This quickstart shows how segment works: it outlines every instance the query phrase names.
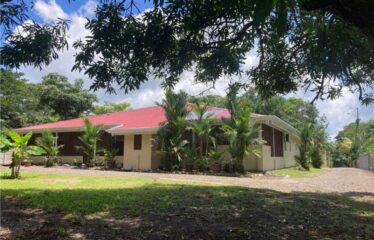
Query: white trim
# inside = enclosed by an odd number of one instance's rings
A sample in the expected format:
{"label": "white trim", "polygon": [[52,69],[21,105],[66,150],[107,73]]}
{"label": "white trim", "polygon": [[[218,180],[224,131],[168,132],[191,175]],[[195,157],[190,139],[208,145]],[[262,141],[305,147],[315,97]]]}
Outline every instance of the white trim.
{"label": "white trim", "polygon": [[141,128],[123,129],[109,129],[106,131],[110,133],[113,135],[133,134],[150,134],[157,133],[160,127],[158,126],[156,127],[149,127]]}

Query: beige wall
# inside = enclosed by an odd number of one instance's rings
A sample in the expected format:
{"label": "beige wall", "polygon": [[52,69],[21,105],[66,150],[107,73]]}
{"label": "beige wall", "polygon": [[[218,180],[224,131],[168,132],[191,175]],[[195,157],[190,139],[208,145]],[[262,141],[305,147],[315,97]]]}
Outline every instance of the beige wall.
{"label": "beige wall", "polygon": [[[291,138],[289,144],[288,142],[286,148],[284,151],[283,157],[271,157],[271,147],[267,145],[261,145],[261,156],[260,158],[253,156],[248,156],[244,158],[243,164],[246,171],[250,170],[261,171],[265,171],[284,168],[291,167],[296,165],[295,157],[294,156],[299,154],[296,142],[296,139]],[[228,149],[228,145],[217,145],[217,150],[224,153],[222,159],[227,162],[231,160],[231,156],[227,149]]]}
{"label": "beige wall", "polygon": [[142,146],[141,150],[134,150],[134,135],[125,135],[124,146],[124,152],[123,165],[126,167],[131,167],[132,169],[139,170],[148,170],[152,169],[152,135],[150,134],[143,134],[142,137]]}

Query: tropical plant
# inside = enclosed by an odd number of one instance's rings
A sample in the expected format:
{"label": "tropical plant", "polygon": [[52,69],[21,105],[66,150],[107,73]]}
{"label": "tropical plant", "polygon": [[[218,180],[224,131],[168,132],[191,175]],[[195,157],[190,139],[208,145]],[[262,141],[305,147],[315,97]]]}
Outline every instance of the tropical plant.
{"label": "tropical plant", "polygon": [[313,125],[312,136],[312,143],[310,147],[310,155],[312,167],[319,168],[323,165],[324,161],[322,157],[322,151],[326,152],[328,147],[327,146],[327,139],[325,129],[324,127],[315,124]]}
{"label": "tropical plant", "polygon": [[295,156],[295,158],[299,165],[306,170],[309,170],[310,166],[310,149],[312,142],[312,124],[306,123],[305,123],[303,128],[300,134],[300,143],[298,144],[299,154],[300,155]]}
{"label": "tropical plant", "polygon": [[163,168],[169,169],[180,166],[184,157],[185,151],[188,141],[184,139],[184,134],[186,130],[187,125],[185,120],[189,112],[187,108],[187,94],[184,92],[174,93],[172,90],[168,89],[165,92],[165,97],[161,103],[157,104],[162,107],[167,121],[160,129],[158,132],[158,136],[155,140],[161,160],[161,164]]}
{"label": "tropical plant", "polygon": [[237,96],[238,89],[239,85],[232,85],[229,90],[227,97],[227,107],[230,111],[231,115],[230,119],[222,119],[224,124],[223,124],[222,128],[225,133],[229,138],[229,151],[232,157],[235,161],[234,165],[238,172],[242,172],[244,168],[243,167],[243,161],[245,156],[252,155],[259,157],[261,156],[261,152],[258,147],[262,144],[262,140],[254,137],[258,131],[254,121],[251,117],[251,112],[248,105],[245,103],[238,101]]}
{"label": "tropical plant", "polygon": [[84,120],[84,132],[82,136],[78,137],[78,138],[80,142],[80,147],[83,151],[85,155],[84,162],[87,166],[92,166],[96,161],[97,152],[98,148],[98,142],[100,141],[100,137],[102,133],[103,127],[100,125],[93,125],[87,118],[85,119]]}
{"label": "tropical plant", "polygon": [[115,168],[116,164],[115,158],[118,151],[118,149],[112,149],[110,150],[106,149],[103,151],[106,165],[109,168]]}
{"label": "tropical plant", "polygon": [[41,155],[45,153],[43,149],[37,146],[28,146],[29,141],[32,136],[32,131],[22,136],[17,133],[13,130],[8,130],[8,136],[10,140],[4,135],[0,137],[1,142],[0,145],[0,149],[2,152],[9,151],[9,150],[13,151],[12,162],[10,166],[11,170],[11,178],[19,178],[20,174],[20,169],[22,161],[28,160],[30,155]]}
{"label": "tropical plant", "polygon": [[[187,128],[192,130],[197,136],[199,141],[199,147],[200,157],[203,158],[207,156],[209,151],[210,145],[211,144],[215,145],[215,139],[212,135],[213,128],[212,123],[213,123],[213,119],[211,118],[212,114],[208,112],[209,106],[209,102],[202,103],[201,101],[196,101],[196,102],[192,107],[192,112],[196,114],[197,118],[196,120],[191,122],[189,127]],[[204,149],[204,144],[205,146],[205,152]]]}
{"label": "tropical plant", "polygon": [[62,145],[57,145],[57,138],[53,136],[53,134],[48,128],[46,131],[45,129],[40,137],[36,139],[36,144],[40,147],[45,151],[45,167],[50,167],[54,165],[57,161],[57,157],[61,148],[64,146]]}

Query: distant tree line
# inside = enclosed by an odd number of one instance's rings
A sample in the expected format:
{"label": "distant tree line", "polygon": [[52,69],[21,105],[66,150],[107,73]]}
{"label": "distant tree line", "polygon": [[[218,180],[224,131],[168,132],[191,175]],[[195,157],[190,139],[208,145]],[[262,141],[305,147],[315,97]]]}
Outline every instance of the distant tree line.
{"label": "distant tree line", "polygon": [[71,83],[67,77],[56,73],[50,73],[44,76],[40,83],[32,83],[25,78],[23,74],[2,69],[0,73],[0,122],[1,128],[17,128],[30,125],[69,119],[75,118],[92,114],[100,114],[117,111],[121,111],[130,107],[130,103],[118,103],[106,102],[102,105],[98,105],[98,99],[96,94],[90,92],[84,88],[82,79],[77,79]]}

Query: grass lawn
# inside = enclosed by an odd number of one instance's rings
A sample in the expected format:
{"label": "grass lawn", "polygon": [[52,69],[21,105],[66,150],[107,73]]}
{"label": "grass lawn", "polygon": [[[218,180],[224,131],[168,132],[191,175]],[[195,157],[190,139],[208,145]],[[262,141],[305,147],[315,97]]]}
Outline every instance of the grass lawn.
{"label": "grass lawn", "polygon": [[283,169],[268,171],[267,173],[274,175],[281,176],[287,176],[287,175],[293,178],[303,178],[314,177],[324,172],[324,169],[320,169],[311,167],[309,171],[301,170],[296,167],[290,167],[292,168],[287,168]]}
{"label": "grass lawn", "polygon": [[[41,234],[48,239],[63,239],[73,232],[80,232],[88,238],[112,239],[125,237],[135,239],[154,237],[161,239],[171,238],[176,239],[185,238],[194,239],[198,237],[206,239],[245,239],[249,238],[260,239],[275,239],[280,238],[303,239],[315,238],[350,239],[356,238],[365,239],[374,239],[374,205],[369,202],[360,202],[348,197],[318,193],[285,193],[262,189],[251,189],[229,186],[205,184],[194,184],[177,181],[155,180],[143,178],[46,174],[23,172],[20,180],[1,179],[2,211],[3,211],[2,226],[16,229],[21,220],[20,228],[24,230],[27,221],[38,221],[29,226],[42,226],[33,232],[21,232],[19,238]],[[30,207],[45,209],[45,213],[30,211]],[[25,206],[18,202],[11,202],[15,199],[21,199]],[[86,219],[82,221],[75,221],[82,218]]]}

